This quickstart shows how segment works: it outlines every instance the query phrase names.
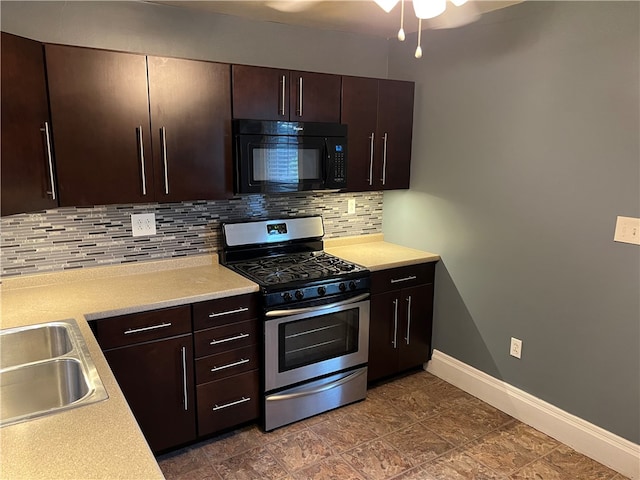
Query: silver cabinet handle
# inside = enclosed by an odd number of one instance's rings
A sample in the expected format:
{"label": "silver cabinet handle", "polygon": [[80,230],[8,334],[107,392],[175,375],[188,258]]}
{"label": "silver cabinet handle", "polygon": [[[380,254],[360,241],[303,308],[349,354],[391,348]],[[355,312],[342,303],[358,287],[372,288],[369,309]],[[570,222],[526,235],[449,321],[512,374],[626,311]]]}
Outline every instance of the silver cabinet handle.
{"label": "silver cabinet handle", "polygon": [[393,303],[394,303],[394,335],[392,345],[393,343],[393,348],[396,349],[397,347],[397,340],[398,318],[398,299],[395,299]]}
{"label": "silver cabinet handle", "polygon": [[168,327],[172,325],[171,323],[163,323],[161,324],[145,327],[134,329],[129,329],[124,332],[125,335],[137,333],[164,328]]}
{"label": "silver cabinet handle", "polygon": [[161,131],[162,153],[163,164],[164,170],[164,175],[165,195],[169,194],[168,168],[167,150],[166,135],[166,128],[162,126]]}
{"label": "silver cabinet handle", "polygon": [[244,312],[249,310],[248,307],[241,307],[236,309],[232,310],[209,314],[209,318],[213,318],[232,314]]}
{"label": "silver cabinet handle", "polygon": [[413,275],[405,277],[398,279],[391,279],[391,281],[390,281],[392,284],[397,283],[413,280],[415,280],[417,277]]}
{"label": "silver cabinet handle", "polygon": [[281,110],[280,114],[284,116],[286,114],[285,109],[285,105],[286,85],[286,75],[282,75],[282,93],[281,91],[282,97],[281,106]]}
{"label": "silver cabinet handle", "polygon": [[383,162],[382,179],[381,177],[382,185],[384,186],[386,182],[386,175],[387,153],[387,145],[388,135],[386,131],[383,138]]}
{"label": "silver cabinet handle", "polygon": [[244,395],[241,399],[236,401],[225,404],[218,406],[216,403],[212,409],[212,411],[215,411],[223,409],[240,404],[250,401],[252,399],[249,397],[244,397]]}
{"label": "silver cabinet handle", "polygon": [[410,294],[407,299],[408,304],[407,309],[407,331],[405,339],[407,345],[409,345],[410,341],[410,334],[411,314],[411,308],[412,298]]}
{"label": "silver cabinet handle", "polygon": [[147,192],[146,187],[146,179],[145,164],[144,155],[143,136],[142,127],[141,124],[138,128],[139,152],[140,160],[141,164],[142,186],[142,194],[146,196]]}
{"label": "silver cabinet handle", "polygon": [[373,171],[374,149],[374,142],[375,136],[374,132],[372,132],[369,138],[370,138],[370,155],[369,176],[369,185],[372,186],[373,184]]}
{"label": "silver cabinet handle", "polygon": [[302,117],[303,115],[303,78],[301,75],[299,78],[299,116]]}
{"label": "silver cabinet handle", "polygon": [[183,378],[183,390],[184,410],[187,411],[188,409],[188,403],[187,380],[187,375],[186,352],[186,347],[182,347],[182,356]]}
{"label": "silver cabinet handle", "polygon": [[56,200],[56,194],[54,176],[52,153],[50,137],[50,130],[48,122],[44,122],[44,128],[40,130],[45,132],[46,150],[48,163],[49,173],[49,178],[51,185],[51,191],[46,193],[51,195],[53,200]]}
{"label": "silver cabinet handle", "polygon": [[212,372],[214,372],[237,366],[248,363],[251,360],[247,359],[242,359],[239,361],[235,362],[218,367],[214,367],[209,370]]}
{"label": "silver cabinet handle", "polygon": [[214,345],[236,340],[245,338],[250,336],[250,334],[242,333],[241,334],[233,337],[226,338],[221,340],[217,340],[213,339],[210,343],[210,345]]}

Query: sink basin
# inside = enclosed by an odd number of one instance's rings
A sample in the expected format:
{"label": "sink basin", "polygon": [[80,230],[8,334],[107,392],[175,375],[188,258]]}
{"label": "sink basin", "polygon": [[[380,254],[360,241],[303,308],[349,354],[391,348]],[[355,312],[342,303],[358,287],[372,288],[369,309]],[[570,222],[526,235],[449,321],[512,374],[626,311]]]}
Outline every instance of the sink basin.
{"label": "sink basin", "polygon": [[0,410],[2,419],[17,418],[36,412],[48,412],[74,403],[86,396],[89,392],[89,387],[82,371],[81,363],[74,359],[67,358],[32,364],[0,374]]}
{"label": "sink basin", "polygon": [[108,396],[89,353],[77,323],[73,319],[4,330],[0,330],[0,427],[13,424],[105,400]]}
{"label": "sink basin", "polygon": [[16,329],[0,334],[0,369],[57,357],[67,354],[72,350],[72,346],[69,332],[64,325],[56,324],[54,325],[40,325],[25,327],[21,329]]}

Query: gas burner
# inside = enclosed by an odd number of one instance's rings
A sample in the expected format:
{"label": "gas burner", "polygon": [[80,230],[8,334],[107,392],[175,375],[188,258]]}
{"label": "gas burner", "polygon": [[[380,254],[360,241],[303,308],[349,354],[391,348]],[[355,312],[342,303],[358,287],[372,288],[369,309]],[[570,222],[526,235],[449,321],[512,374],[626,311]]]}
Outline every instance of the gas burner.
{"label": "gas burner", "polygon": [[262,257],[242,262],[238,262],[232,265],[237,271],[252,278],[263,285],[273,285],[297,282],[312,281],[337,277],[359,270],[361,267],[338,258],[321,251],[322,252],[297,253],[272,257]]}

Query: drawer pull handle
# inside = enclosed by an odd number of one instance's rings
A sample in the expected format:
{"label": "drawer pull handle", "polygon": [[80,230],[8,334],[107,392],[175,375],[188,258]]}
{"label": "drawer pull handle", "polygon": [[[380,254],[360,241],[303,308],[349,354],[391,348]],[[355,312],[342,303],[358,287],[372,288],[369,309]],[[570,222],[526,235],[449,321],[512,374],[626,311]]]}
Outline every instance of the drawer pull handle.
{"label": "drawer pull handle", "polygon": [[417,279],[417,276],[413,275],[405,277],[398,279],[391,279],[391,283],[393,284]]}
{"label": "drawer pull handle", "polygon": [[247,402],[251,400],[251,397],[244,397],[244,395],[241,399],[236,401],[221,405],[220,406],[216,404],[215,404],[211,411],[217,411],[223,409],[240,404]]}
{"label": "drawer pull handle", "polygon": [[163,323],[161,324],[139,328],[126,330],[124,333],[125,335],[143,332],[168,327],[172,325],[171,323]]}
{"label": "drawer pull handle", "polygon": [[244,312],[249,310],[249,308],[247,307],[241,307],[236,309],[217,313],[213,313],[209,314],[209,318],[213,318],[232,314]]}
{"label": "drawer pull handle", "polygon": [[227,338],[221,340],[217,340],[213,339],[210,343],[210,345],[214,345],[231,341],[242,339],[250,336],[250,334],[242,333],[239,335]]}
{"label": "drawer pull handle", "polygon": [[218,371],[237,366],[247,363],[251,360],[247,359],[240,359],[242,360],[235,362],[218,367],[214,367],[209,371],[214,372]]}

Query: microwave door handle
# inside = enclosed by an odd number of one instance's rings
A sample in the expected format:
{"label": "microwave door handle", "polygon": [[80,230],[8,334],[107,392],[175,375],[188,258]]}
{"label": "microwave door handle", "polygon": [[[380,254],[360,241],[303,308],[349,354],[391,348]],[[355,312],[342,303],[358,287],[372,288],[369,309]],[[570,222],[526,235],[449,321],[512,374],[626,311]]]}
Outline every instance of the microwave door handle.
{"label": "microwave door handle", "polygon": [[326,137],[324,138],[323,157],[327,160],[322,162],[323,170],[323,184],[326,186],[327,181],[329,172],[328,171],[328,166],[330,158],[328,140]]}

